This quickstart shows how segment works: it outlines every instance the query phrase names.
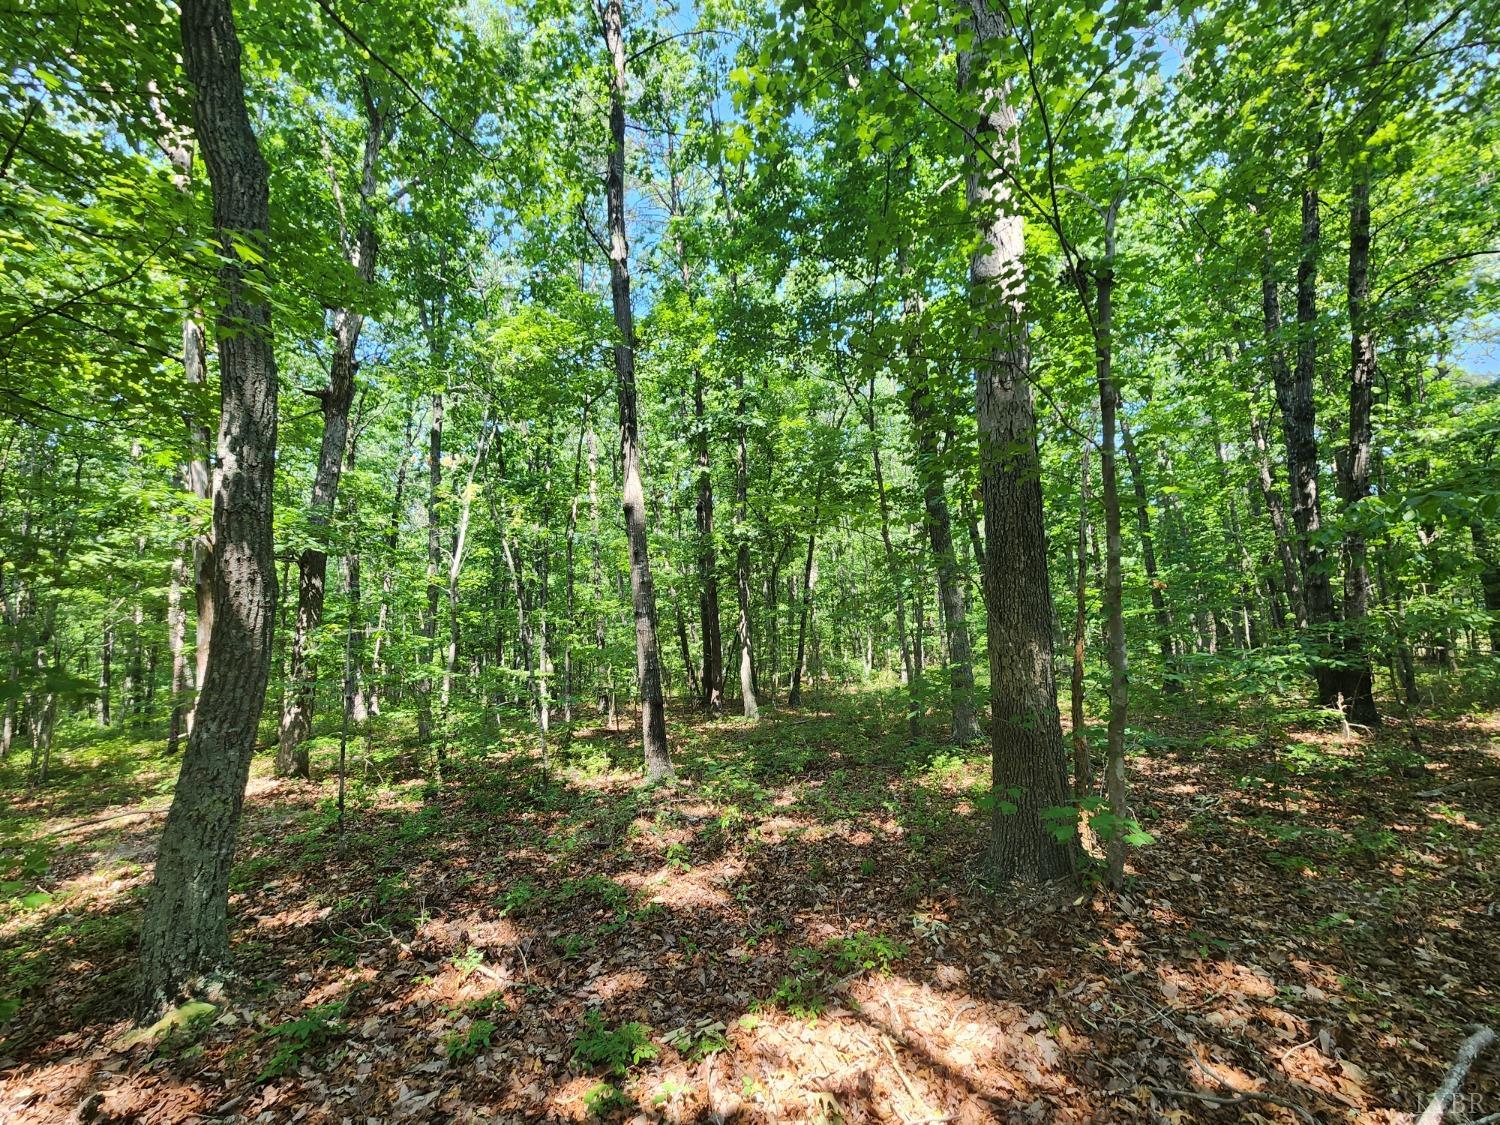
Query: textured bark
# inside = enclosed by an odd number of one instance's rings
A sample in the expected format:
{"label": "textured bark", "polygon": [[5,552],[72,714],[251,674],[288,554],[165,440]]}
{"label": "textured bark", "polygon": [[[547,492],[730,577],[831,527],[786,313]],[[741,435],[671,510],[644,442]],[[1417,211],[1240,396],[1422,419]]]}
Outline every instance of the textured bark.
{"label": "textured bark", "polygon": [[[278,775],[309,777],[309,763],[305,740],[311,736],[316,689],[316,670],[310,646],[322,620],[326,590],[327,556],[324,546],[337,494],[349,436],[349,425],[358,368],[356,354],[364,320],[363,312],[343,307],[333,312],[332,331],[334,345],[329,386],[316,393],[322,405],[323,430],[308,519],[312,543],[298,555],[298,600],[292,645],[292,682],[280,723],[276,764]],[[362,84],[366,128],[356,228],[351,239],[346,232],[344,252],[359,279],[367,286],[373,283],[377,250],[374,207],[376,167],[386,130],[367,83]],[[329,174],[338,198],[337,175],[330,165]]]}
{"label": "textured bark", "polygon": [[635,340],[630,288],[629,257],[625,209],[625,103],[627,79],[622,0],[606,0],[601,13],[605,43],[611,62],[609,117],[610,144],[606,180],[610,250],[611,293],[617,336],[613,349],[620,420],[623,483],[622,502],[630,559],[630,577],[636,636],[638,689],[641,703],[643,749],[646,778],[653,782],[673,773],[668,747],[658,646],[656,603],[649,559],[646,514],[642,477],[635,366]]}
{"label": "textured bark", "polygon": [[247,274],[254,271],[233,248],[237,241],[257,246],[262,262],[268,258],[268,173],[246,110],[238,41],[229,0],[182,0],[181,25],[186,71],[195,92],[193,111],[195,130],[212,184],[214,226],[225,255],[218,275],[222,301],[218,322],[221,387],[218,471],[214,489],[214,617],[209,662],[171,807],[160,843],[142,930],[140,1010],[145,1014],[173,1001],[199,978],[223,970],[227,956],[227,887],[245,787],[268,678],[276,594],[272,533],[277,384],[269,304],[261,295],[264,278],[249,286]]}
{"label": "textured bark", "polygon": [[[919,339],[910,337],[908,349],[911,371],[906,397],[917,457],[917,469],[923,495],[925,528],[933,554],[946,642],[951,715],[950,737],[955,744],[965,745],[978,741],[981,735],[975,711],[972,648],[967,619],[966,593],[953,542],[951,513],[947,502],[945,473],[942,468],[930,386],[919,356]],[[907,308],[908,317],[921,312],[913,299]]]}
{"label": "textured bark", "polygon": [[983,71],[983,45],[1009,32],[986,0],[970,0],[978,59],[966,51],[960,58],[960,86],[971,95],[977,123],[965,192],[981,238],[970,265],[970,291],[980,313],[982,355],[976,375],[980,476],[986,534],[984,570],[993,593],[987,613],[991,688],[993,819],[986,873],[997,883],[1033,884],[1074,875],[1075,845],[1058,841],[1041,818],[1042,810],[1068,802],[1067,770],[1053,668],[1053,609],[1049,583],[1036,428],[1030,383],[1024,311],[1023,228],[1006,170],[1018,166],[1018,121],[1003,84]]}
{"label": "textured bark", "polygon": [[1369,262],[1371,239],[1370,172],[1368,162],[1356,164],[1350,198],[1350,237],[1347,304],[1351,333],[1347,444],[1342,458],[1340,477],[1345,523],[1343,549],[1345,568],[1343,608],[1342,666],[1337,671],[1338,693],[1347,718],[1365,726],[1378,726],[1380,718],[1373,694],[1373,674],[1365,648],[1364,630],[1371,598],[1366,539],[1358,507],[1370,492],[1371,478],[1373,394],[1377,352],[1368,313],[1370,281]]}

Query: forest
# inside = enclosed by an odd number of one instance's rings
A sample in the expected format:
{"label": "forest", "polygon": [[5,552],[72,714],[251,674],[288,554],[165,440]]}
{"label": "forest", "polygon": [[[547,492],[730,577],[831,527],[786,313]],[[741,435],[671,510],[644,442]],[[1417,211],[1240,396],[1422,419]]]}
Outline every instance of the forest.
{"label": "forest", "polygon": [[1338,1122],[1500,1122],[1500,0],[16,0],[0,6],[0,1111],[4,1122]]}

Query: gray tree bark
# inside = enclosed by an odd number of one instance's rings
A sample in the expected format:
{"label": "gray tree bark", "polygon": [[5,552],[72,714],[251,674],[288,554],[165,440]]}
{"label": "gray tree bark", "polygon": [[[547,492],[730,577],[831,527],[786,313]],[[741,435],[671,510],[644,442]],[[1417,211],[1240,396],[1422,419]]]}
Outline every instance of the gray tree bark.
{"label": "gray tree bark", "polygon": [[193,122],[212,185],[214,225],[224,254],[219,276],[222,303],[218,323],[221,387],[218,471],[214,489],[214,617],[208,666],[169,814],[162,834],[142,928],[140,1011],[147,1015],[195,987],[195,980],[223,971],[227,957],[227,887],[246,782],[268,678],[276,594],[272,525],[278,389],[269,303],[262,295],[264,280],[246,284],[260,267],[245,264],[233,246],[246,240],[268,259],[268,172],[246,110],[238,39],[229,0],[182,0],[180,17],[186,72],[194,89]]}
{"label": "gray tree bark", "polygon": [[624,40],[622,0],[605,0],[600,13],[606,48],[611,59],[609,111],[610,144],[606,178],[612,303],[618,339],[613,348],[620,420],[623,483],[622,502],[630,559],[630,578],[635,621],[638,689],[640,694],[645,772],[648,782],[670,777],[673,770],[668,748],[658,644],[656,602],[651,572],[642,475],[635,367],[635,340],[630,289],[629,256],[625,208],[625,99],[627,91],[627,61]]}
{"label": "gray tree bark", "polygon": [[976,51],[960,55],[960,88],[972,96],[976,122],[966,193],[981,238],[970,264],[970,292],[982,318],[982,355],[976,375],[980,476],[986,534],[984,570],[993,595],[989,600],[988,631],[991,689],[993,815],[986,874],[996,883],[1037,884],[1075,874],[1076,845],[1058,840],[1041,817],[1044,809],[1066,805],[1069,796],[1066,757],[1058,711],[1053,658],[1054,617],[1048,573],[1036,427],[1029,376],[1024,310],[1024,231],[1008,175],[1018,166],[1018,120],[1006,86],[984,66],[985,45],[1010,32],[987,0],[970,0]]}

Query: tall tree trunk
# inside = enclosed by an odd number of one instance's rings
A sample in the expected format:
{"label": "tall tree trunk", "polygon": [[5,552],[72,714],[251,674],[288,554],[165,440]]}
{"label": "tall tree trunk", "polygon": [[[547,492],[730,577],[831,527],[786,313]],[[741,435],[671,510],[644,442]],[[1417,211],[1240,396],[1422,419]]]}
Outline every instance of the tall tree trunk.
{"label": "tall tree trunk", "polygon": [[[1277,378],[1277,398],[1282,417],[1291,487],[1293,520],[1297,533],[1308,622],[1326,649],[1331,646],[1335,612],[1328,563],[1321,541],[1321,513],[1318,489],[1319,464],[1314,391],[1316,370],[1317,266],[1321,231],[1319,194],[1316,179],[1320,166],[1321,134],[1315,132],[1310,140],[1306,182],[1302,194],[1301,241],[1296,282],[1298,333],[1295,364],[1289,371],[1284,364],[1272,369]],[[1325,650],[1316,667],[1319,699],[1324,706],[1335,706],[1341,685]]]}
{"label": "tall tree trunk", "polygon": [[746,399],[742,364],[735,364],[736,413],[735,499],[736,579],[738,611],[736,638],[739,651],[739,672],[743,714],[745,718],[753,721],[759,718],[759,704],[756,696],[750,597],[750,552],[748,539],[747,510],[748,487]]}
{"label": "tall tree trunk", "polygon": [[1087,628],[1087,583],[1089,526],[1088,511],[1089,491],[1089,449],[1085,444],[1080,457],[1079,486],[1080,492],[1078,525],[1074,617],[1070,687],[1070,710],[1072,730],[1075,794],[1080,798],[1087,796],[1093,788],[1092,760],[1088,743],[1084,705],[1085,685],[1084,681]]}
{"label": "tall tree trunk", "polygon": [[102,634],[98,683],[97,718],[99,727],[109,728],[112,720],[111,709],[112,673],[114,642],[114,629],[111,610],[107,608],[105,620],[102,627]]}
{"label": "tall tree trunk", "polygon": [[[352,540],[344,556],[346,589],[349,621],[345,683],[345,704],[349,720],[357,726],[364,724],[369,716],[365,669],[365,643],[367,630],[362,607],[362,557],[359,540],[358,503],[351,496],[346,504]],[[355,464],[356,440],[352,435],[345,472],[352,472]]]}
{"label": "tall tree trunk", "polygon": [[[316,693],[316,670],[311,649],[323,615],[327,569],[326,539],[344,462],[358,366],[356,354],[365,316],[361,312],[342,307],[333,313],[334,347],[329,385],[315,394],[321,400],[323,430],[308,519],[312,543],[298,555],[298,601],[292,646],[292,683],[279,727],[277,771],[281,776],[309,777],[309,761],[305,743],[311,734]],[[360,80],[366,124],[356,229],[351,239],[345,227],[344,253],[365,287],[373,283],[377,248],[375,217],[376,166],[386,129],[366,80]],[[328,172],[336,200],[340,199],[336,172],[330,160]]]}
{"label": "tall tree trunk", "polygon": [[985,577],[994,593],[987,613],[991,690],[993,815],[986,872],[994,882],[1035,884],[1075,874],[1075,845],[1059,841],[1042,818],[1042,810],[1065,805],[1070,794],[1053,667],[1053,608],[1049,582],[1036,427],[1029,378],[1024,306],[1023,226],[1005,171],[1019,165],[1018,120],[1003,81],[986,67],[987,44],[1010,31],[986,0],[969,0],[976,51],[960,54],[960,87],[972,97],[976,122],[966,188],[969,209],[979,227],[980,243],[970,263],[970,292],[980,314],[981,359],[976,372],[976,406],[985,529]]}
{"label": "tall tree trunk", "polygon": [[815,505],[813,516],[813,526],[809,533],[803,575],[795,661],[787,703],[790,708],[800,706],[802,683],[804,672],[807,634],[811,613],[813,592],[816,581],[815,549],[818,527],[818,510]]}
{"label": "tall tree trunk", "polygon": [[421,623],[423,642],[422,659],[424,674],[419,688],[418,713],[418,739],[424,746],[433,736],[432,700],[433,688],[432,668],[435,655],[437,623],[441,589],[439,582],[442,560],[439,514],[442,465],[442,434],[444,418],[444,396],[442,391],[435,391],[432,397],[432,414],[429,435],[427,520],[428,526],[427,579],[425,611]]}
{"label": "tall tree trunk", "polygon": [[695,520],[698,543],[697,557],[700,593],[700,619],[702,639],[703,663],[700,685],[702,703],[715,718],[723,712],[724,667],[717,571],[717,559],[714,538],[714,504],[704,390],[704,377],[701,367],[694,366],[694,401],[697,478],[697,494]]}
{"label": "tall tree trunk", "polygon": [[1154,537],[1144,474],[1128,423],[1120,417],[1119,434],[1131,476],[1142,555],[1163,671],[1163,688],[1168,692],[1181,690],[1181,683],[1173,657],[1172,616],[1165,600],[1163,583],[1159,576]]}
{"label": "tall tree trunk", "polygon": [[1307,628],[1307,609],[1302,586],[1296,548],[1287,524],[1281,492],[1274,478],[1268,444],[1263,427],[1252,404],[1250,410],[1251,437],[1256,453],[1257,479],[1272,527],[1283,583],[1296,625],[1300,629]]}
{"label": "tall tree trunk", "polygon": [[1371,478],[1373,389],[1376,365],[1376,350],[1369,315],[1369,261],[1371,238],[1370,165],[1362,160],[1356,163],[1350,197],[1350,237],[1347,305],[1351,331],[1348,440],[1340,468],[1343,497],[1345,579],[1343,605],[1342,665],[1338,673],[1340,700],[1348,719],[1370,727],[1379,726],[1380,718],[1373,694],[1373,676],[1366,649],[1365,629],[1370,607],[1370,584],[1366,538],[1359,507],[1369,494]]}
{"label": "tall tree trunk", "polygon": [[1103,592],[1110,683],[1105,772],[1105,791],[1114,820],[1111,832],[1105,833],[1109,881],[1117,890],[1124,885],[1125,827],[1129,813],[1124,741],[1128,710],[1128,669],[1123,609],[1122,546],[1120,505],[1116,456],[1116,437],[1119,397],[1112,370],[1112,304],[1115,251],[1114,229],[1118,197],[1105,212],[1105,259],[1094,278],[1095,297],[1094,336],[1101,422],[1101,481],[1105,523],[1105,576]]}
{"label": "tall tree trunk", "polygon": [[172,757],[180,752],[184,725],[185,708],[184,703],[187,687],[186,638],[186,612],[183,603],[183,587],[187,577],[187,562],[183,551],[174,552],[170,570],[167,599],[167,626],[169,651],[171,663],[170,680],[171,697],[168,730],[167,751]]}
{"label": "tall tree trunk", "polygon": [[611,60],[609,119],[610,144],[606,182],[610,251],[611,294],[617,335],[614,351],[621,436],[623,489],[622,502],[630,559],[630,575],[635,621],[638,687],[641,703],[643,748],[647,781],[668,777],[673,773],[668,747],[657,636],[657,615],[650,565],[642,475],[635,367],[635,351],[625,207],[625,103],[627,79],[622,0],[604,0],[601,15],[605,44]]}
{"label": "tall tree trunk", "polygon": [[[908,356],[913,368],[906,398],[917,455],[917,468],[923,491],[926,530],[933,555],[946,640],[951,713],[951,737],[954,744],[965,745],[978,741],[981,735],[975,711],[972,649],[967,620],[966,592],[953,541],[951,517],[946,494],[946,479],[938,444],[931,389],[920,355],[920,337],[909,336]],[[908,316],[921,314],[916,300],[911,300]]]}
{"label": "tall tree trunk", "polygon": [[185,68],[196,94],[193,107],[195,130],[212,184],[214,225],[224,255],[219,274],[223,305],[218,324],[221,381],[220,464],[214,487],[214,617],[208,666],[169,814],[162,834],[142,928],[140,1011],[145,1015],[172,1002],[197,979],[222,969],[227,957],[227,888],[242,803],[269,673],[276,594],[272,532],[278,386],[266,278],[249,279],[260,269],[235,250],[242,242],[258,247],[261,261],[268,259],[268,173],[246,110],[238,39],[229,0],[183,0],[180,9]]}

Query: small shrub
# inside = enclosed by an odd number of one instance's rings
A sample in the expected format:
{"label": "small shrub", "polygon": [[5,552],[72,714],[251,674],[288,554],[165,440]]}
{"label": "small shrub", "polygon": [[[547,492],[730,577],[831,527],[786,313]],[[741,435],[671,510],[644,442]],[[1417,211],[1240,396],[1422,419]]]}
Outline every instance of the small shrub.
{"label": "small shrub", "polygon": [[587,1091],[584,1097],[584,1103],[587,1110],[592,1116],[603,1116],[615,1110],[629,1108],[630,1102],[626,1096],[610,1082],[602,1081]]}
{"label": "small shrub", "polygon": [[584,1068],[615,1076],[623,1076],[635,1065],[657,1057],[659,1049],[651,1040],[651,1028],[635,1021],[610,1030],[605,1024],[601,1012],[594,1010],[585,1015],[585,1031],[573,1041],[573,1060]]}
{"label": "small shrub", "polygon": [[447,1058],[450,1063],[472,1060],[488,1047],[497,1029],[497,1025],[486,1019],[475,1019],[464,1032],[454,1031],[445,1038],[443,1048]]}
{"label": "small shrub", "polygon": [[269,1040],[276,1044],[271,1058],[257,1077],[257,1081],[280,1077],[290,1072],[300,1065],[305,1054],[346,1033],[346,1027],[337,1020],[345,1013],[346,1001],[339,1001],[316,1006],[310,1009],[299,1019],[269,1028],[260,1033],[259,1038]]}

